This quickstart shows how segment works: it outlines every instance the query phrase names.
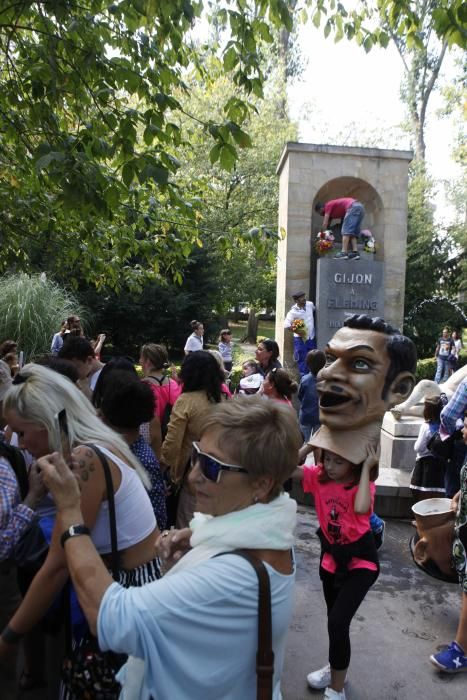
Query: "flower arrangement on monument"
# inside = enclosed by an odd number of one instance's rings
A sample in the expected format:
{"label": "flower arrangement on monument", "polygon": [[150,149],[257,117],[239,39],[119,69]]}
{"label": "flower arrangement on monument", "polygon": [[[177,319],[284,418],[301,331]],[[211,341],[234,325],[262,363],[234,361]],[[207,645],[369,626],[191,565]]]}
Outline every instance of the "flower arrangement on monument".
{"label": "flower arrangement on monument", "polygon": [[317,239],[315,245],[315,249],[318,255],[324,255],[329,252],[333,249],[334,236],[331,231],[322,231],[317,234]]}
{"label": "flower arrangement on monument", "polygon": [[367,229],[363,229],[365,230],[361,230],[360,235],[364,244],[364,252],[375,253],[376,251],[376,244],[375,240],[371,231]]}
{"label": "flower arrangement on monument", "polygon": [[295,319],[291,324],[291,328],[293,332],[301,336],[301,337],[305,337],[307,334],[307,328],[305,323],[303,319]]}

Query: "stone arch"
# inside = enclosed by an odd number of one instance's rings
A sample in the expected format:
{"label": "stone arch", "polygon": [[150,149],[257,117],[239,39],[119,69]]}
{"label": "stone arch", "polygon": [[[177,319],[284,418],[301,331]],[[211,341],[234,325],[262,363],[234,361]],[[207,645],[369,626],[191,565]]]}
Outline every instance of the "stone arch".
{"label": "stone arch", "polygon": [[370,229],[378,243],[376,255],[376,259],[383,260],[384,256],[384,205],[381,197],[375,188],[369,183],[362,179],[348,176],[341,176],[328,181],[318,189],[312,203],[312,214],[311,218],[312,236],[318,231],[323,219],[314,211],[315,203],[343,197],[352,197],[362,202],[365,208],[364,227]]}

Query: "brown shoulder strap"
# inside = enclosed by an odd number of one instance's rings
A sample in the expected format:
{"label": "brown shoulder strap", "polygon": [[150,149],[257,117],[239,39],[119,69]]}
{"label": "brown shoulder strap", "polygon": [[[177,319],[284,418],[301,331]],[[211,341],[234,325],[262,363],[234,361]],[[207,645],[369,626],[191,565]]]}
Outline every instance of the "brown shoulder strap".
{"label": "brown shoulder strap", "polygon": [[230,551],[223,554],[235,554],[241,556],[249,562],[255,570],[258,578],[259,588],[258,623],[258,644],[256,664],[257,682],[257,700],[272,700],[273,693],[274,653],[272,647],[271,595],[269,575],[266,568],[261,560],[253,555],[249,551],[241,549]]}

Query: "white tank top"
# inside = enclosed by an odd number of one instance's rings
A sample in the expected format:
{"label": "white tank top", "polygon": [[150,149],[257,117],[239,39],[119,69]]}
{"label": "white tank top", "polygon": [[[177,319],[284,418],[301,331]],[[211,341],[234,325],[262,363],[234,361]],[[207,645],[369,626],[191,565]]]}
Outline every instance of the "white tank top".
{"label": "white tank top", "polygon": [[[120,551],[138,543],[152,533],[157,524],[153,509],[147,492],[135,469],[131,468],[121,459],[99,444],[99,448],[121,471],[121,483],[114,496],[116,516],[118,549]],[[104,500],[101,504],[96,521],[91,533],[92,540],[97,550],[101,554],[111,553],[108,501]]]}

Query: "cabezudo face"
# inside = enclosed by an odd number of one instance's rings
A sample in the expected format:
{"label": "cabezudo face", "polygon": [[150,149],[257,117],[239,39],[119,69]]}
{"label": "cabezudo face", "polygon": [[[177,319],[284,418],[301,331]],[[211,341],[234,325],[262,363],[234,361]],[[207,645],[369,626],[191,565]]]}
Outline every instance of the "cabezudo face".
{"label": "cabezudo face", "polygon": [[374,331],[343,327],[337,331],[326,347],[326,366],[319,372],[317,387],[320,399],[320,420],[322,424],[342,430],[353,429],[382,418],[385,412],[393,405],[391,391],[383,400],[382,393],[390,363],[386,347],[388,335]]}

